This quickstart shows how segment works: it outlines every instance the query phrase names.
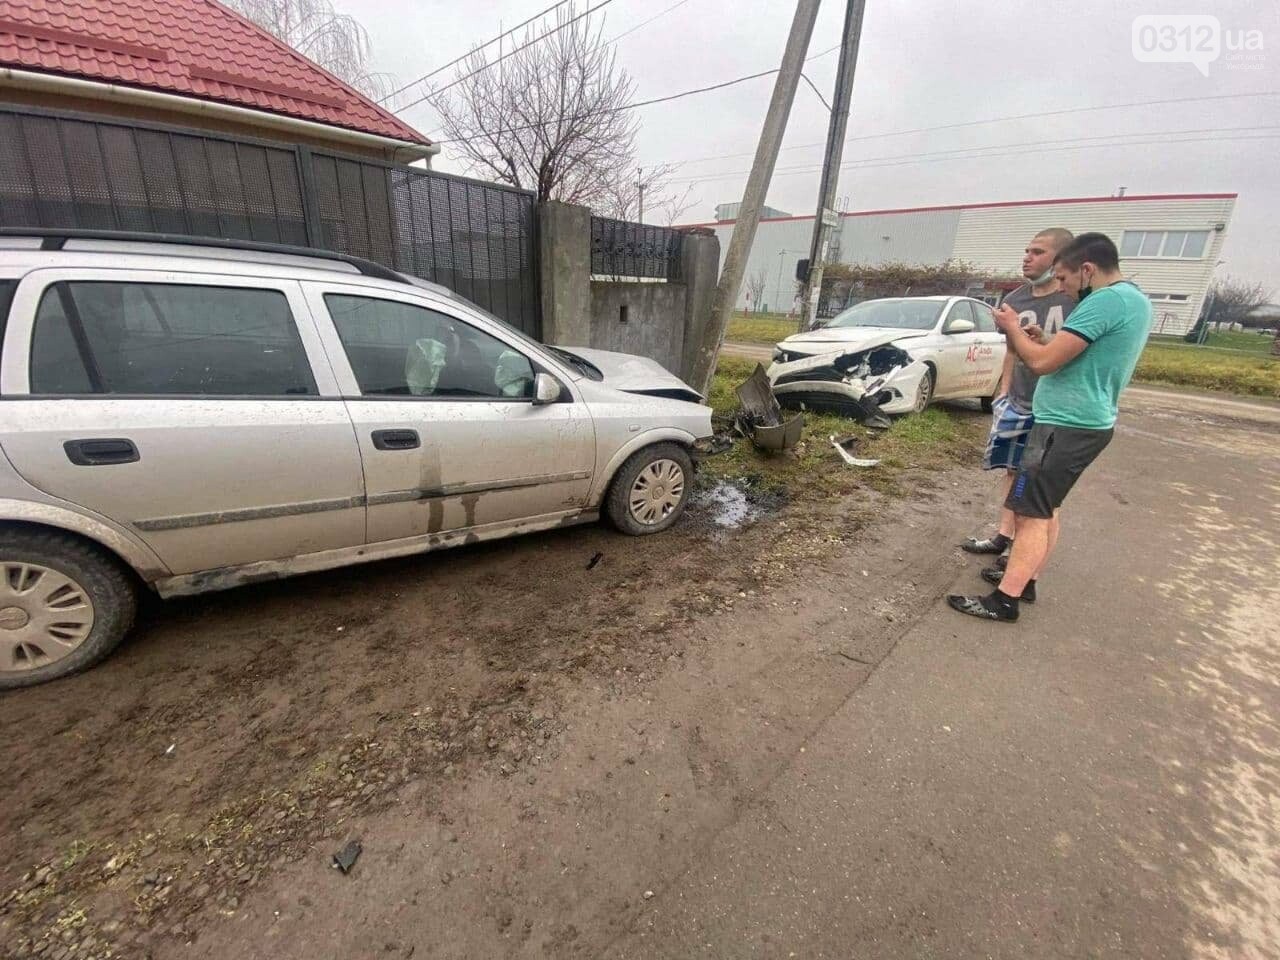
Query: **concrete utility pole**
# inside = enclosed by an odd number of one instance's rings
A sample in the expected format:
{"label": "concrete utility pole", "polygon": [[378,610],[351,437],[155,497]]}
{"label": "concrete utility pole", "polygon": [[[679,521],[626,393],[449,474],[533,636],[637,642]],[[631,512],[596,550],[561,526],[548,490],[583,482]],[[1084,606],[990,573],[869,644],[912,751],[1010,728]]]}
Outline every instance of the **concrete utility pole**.
{"label": "concrete utility pole", "polygon": [[638,204],[638,223],[644,223],[644,199],[645,185],[643,181],[643,168],[637,168]]}
{"label": "concrete utility pole", "polygon": [[798,0],[795,14],[732,237],[725,258],[714,299],[711,316],[702,332],[690,380],[692,387],[708,395],[717,359],[744,276],[746,263],[758,225],[759,219],[797,87],[819,6],[819,0]]}
{"label": "concrete utility pole", "polygon": [[829,124],[827,141],[809,258],[809,272],[797,327],[802,331],[811,326],[815,320],[820,296],[829,232],[840,223],[834,207],[851,98],[852,89],[863,19],[865,0],[848,0],[847,4],[842,46],[837,73],[835,98]]}

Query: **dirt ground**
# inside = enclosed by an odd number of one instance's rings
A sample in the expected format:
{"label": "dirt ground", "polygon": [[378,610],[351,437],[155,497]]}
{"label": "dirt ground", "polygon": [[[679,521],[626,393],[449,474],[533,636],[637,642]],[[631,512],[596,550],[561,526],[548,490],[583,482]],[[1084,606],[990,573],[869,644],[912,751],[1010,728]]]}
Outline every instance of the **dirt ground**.
{"label": "dirt ground", "polygon": [[[7,841],[0,872],[0,932],[7,957],[146,956],[157,944],[191,942],[208,922],[233,913],[286,864],[342,844],[350,818],[386,809],[410,787],[430,794],[481,771],[502,777],[527,776],[565,744],[560,704],[583,686],[604,687],[614,698],[634,697],[661,672],[678,669],[709,618],[752,599],[856,540],[863,525],[887,507],[883,496],[869,489],[843,502],[784,506],[780,496],[706,495],[674,531],[654,538],[628,539],[600,527],[588,527],[317,575],[215,595],[147,605],[134,634],[106,664],[62,682],[7,694],[0,702],[0,726],[9,733],[0,747],[0,833]],[[922,473],[907,480],[920,503],[954,482],[946,474]]]}

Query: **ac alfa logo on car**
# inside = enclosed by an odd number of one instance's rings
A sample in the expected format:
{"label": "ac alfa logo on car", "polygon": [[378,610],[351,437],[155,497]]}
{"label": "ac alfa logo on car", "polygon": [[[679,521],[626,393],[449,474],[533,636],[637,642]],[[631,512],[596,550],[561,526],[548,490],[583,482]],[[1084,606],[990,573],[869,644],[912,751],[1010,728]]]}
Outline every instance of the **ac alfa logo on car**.
{"label": "ac alfa logo on car", "polygon": [[976,362],[980,359],[984,359],[992,357],[994,352],[992,346],[973,345],[968,348],[966,355],[966,362]]}

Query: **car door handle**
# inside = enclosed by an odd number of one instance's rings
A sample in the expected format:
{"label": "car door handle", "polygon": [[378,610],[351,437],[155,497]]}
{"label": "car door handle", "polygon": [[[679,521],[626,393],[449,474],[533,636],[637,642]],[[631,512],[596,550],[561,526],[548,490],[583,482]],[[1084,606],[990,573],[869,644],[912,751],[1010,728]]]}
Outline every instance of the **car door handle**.
{"label": "car door handle", "polygon": [[375,449],[391,451],[416,449],[420,447],[420,440],[417,431],[406,429],[388,429],[373,431],[371,436]]}
{"label": "car door handle", "polygon": [[131,440],[123,438],[93,438],[68,441],[64,443],[64,450],[71,463],[81,466],[110,465],[131,463],[140,461],[139,451]]}

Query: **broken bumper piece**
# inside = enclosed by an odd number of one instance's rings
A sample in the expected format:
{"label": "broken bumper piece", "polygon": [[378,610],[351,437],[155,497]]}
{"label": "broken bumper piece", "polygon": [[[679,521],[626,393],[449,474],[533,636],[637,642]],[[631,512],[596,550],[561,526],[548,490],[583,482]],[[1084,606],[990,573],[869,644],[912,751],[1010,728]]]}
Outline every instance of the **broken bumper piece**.
{"label": "broken bumper piece", "polygon": [[783,417],[781,407],[770,385],[769,377],[762,365],[758,365],[751,376],[735,390],[741,407],[735,424],[738,431],[760,449],[772,451],[782,451],[794,447],[800,440],[804,424],[803,414],[798,414],[788,418]]}

